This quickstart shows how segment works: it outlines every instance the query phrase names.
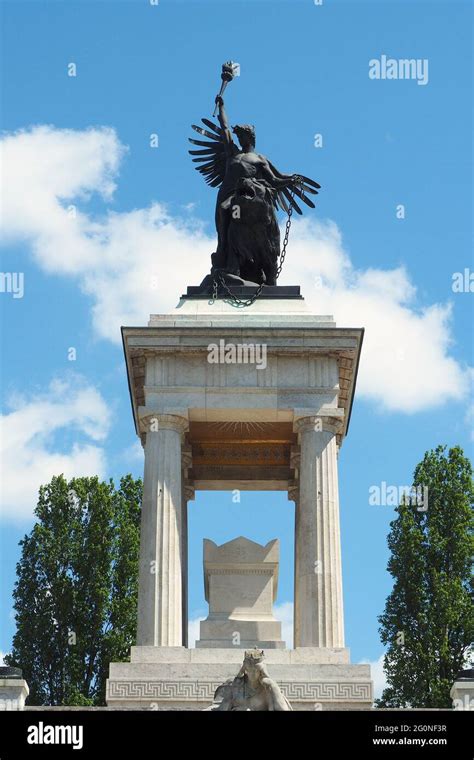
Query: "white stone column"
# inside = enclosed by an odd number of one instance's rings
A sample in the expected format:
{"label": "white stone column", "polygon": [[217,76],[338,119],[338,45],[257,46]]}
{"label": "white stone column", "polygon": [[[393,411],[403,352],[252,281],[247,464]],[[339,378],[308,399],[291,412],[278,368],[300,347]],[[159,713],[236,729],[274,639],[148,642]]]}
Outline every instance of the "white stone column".
{"label": "white stone column", "polygon": [[181,450],[183,433],[187,427],[187,418],[176,415],[155,414],[141,418],[141,427],[146,436],[145,453],[144,484],[141,523],[137,642],[137,646],[183,646],[182,572],[183,564],[183,515]]}
{"label": "white stone column", "polygon": [[182,485],[182,577],[182,646],[188,648],[188,501],[194,498],[194,488],[186,484],[183,478]]}
{"label": "white stone column", "polygon": [[[300,534],[299,527],[299,481],[297,479],[288,481],[288,499],[294,502],[294,579],[294,596],[293,603],[294,611],[293,634],[293,647],[300,646],[296,641],[296,611],[300,609],[299,584],[297,580],[297,574],[296,567],[298,552],[297,541]],[[292,450],[290,457],[292,470],[293,468],[296,474],[298,473],[300,464],[300,455],[298,450],[297,458]]]}
{"label": "white stone column", "polygon": [[195,499],[195,492],[193,484],[188,478],[189,470],[192,465],[192,450],[190,445],[182,446],[182,645],[187,648],[188,646],[188,501]]}
{"label": "white stone column", "polygon": [[333,648],[344,647],[344,633],[338,485],[336,427],[337,423],[326,418],[312,416],[298,419],[294,426],[300,440],[299,493],[295,503],[295,602],[294,619],[295,647],[322,647]]}

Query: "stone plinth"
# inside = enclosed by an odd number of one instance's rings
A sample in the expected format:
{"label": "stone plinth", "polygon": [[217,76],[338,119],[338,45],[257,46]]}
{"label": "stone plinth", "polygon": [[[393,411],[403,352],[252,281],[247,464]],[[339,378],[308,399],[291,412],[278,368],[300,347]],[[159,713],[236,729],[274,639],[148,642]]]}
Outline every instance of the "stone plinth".
{"label": "stone plinth", "polygon": [[[131,647],[131,663],[111,663],[107,686],[107,705],[118,707],[148,707],[154,709],[164,709],[201,710],[212,702],[215,689],[227,679],[233,677],[240,667],[242,659],[242,649],[195,649],[156,647]],[[265,652],[265,660],[271,670],[271,674],[295,710],[368,709],[372,706],[373,696],[369,665],[350,665],[348,649],[305,648],[290,650],[269,650]]]}
{"label": "stone plinth", "polygon": [[450,695],[453,702],[453,709],[458,710],[465,710],[474,711],[474,667],[460,672],[457,676],[455,681],[450,691]]}
{"label": "stone plinth", "polygon": [[26,698],[28,697],[29,689],[27,682],[22,678],[7,678],[0,677],[0,711],[24,710]]}
{"label": "stone plinth", "polygon": [[209,617],[200,623],[200,640],[196,642],[196,647],[207,648],[214,647],[247,649],[253,647],[266,648],[284,648],[285,644],[281,639],[281,623],[273,617],[273,603],[276,599],[278,582],[279,540],[272,540],[264,547],[242,536],[219,546],[208,539],[204,539],[204,577],[205,597],[209,604]]}

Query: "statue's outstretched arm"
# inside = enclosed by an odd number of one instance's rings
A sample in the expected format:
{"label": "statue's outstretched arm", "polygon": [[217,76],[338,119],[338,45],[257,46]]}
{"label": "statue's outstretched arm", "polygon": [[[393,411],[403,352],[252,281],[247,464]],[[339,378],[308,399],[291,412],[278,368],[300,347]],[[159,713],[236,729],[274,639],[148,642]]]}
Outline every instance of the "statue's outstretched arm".
{"label": "statue's outstretched arm", "polygon": [[223,133],[224,140],[227,146],[233,145],[233,141],[227,117],[226,111],[225,111],[223,98],[219,94],[215,100],[215,101],[218,106],[218,120],[224,134]]}
{"label": "statue's outstretched arm", "polygon": [[278,173],[278,177],[272,170],[268,161],[268,160],[262,157],[263,161],[262,172],[264,177],[274,188],[278,188],[285,187],[295,179],[295,175],[288,174]]}

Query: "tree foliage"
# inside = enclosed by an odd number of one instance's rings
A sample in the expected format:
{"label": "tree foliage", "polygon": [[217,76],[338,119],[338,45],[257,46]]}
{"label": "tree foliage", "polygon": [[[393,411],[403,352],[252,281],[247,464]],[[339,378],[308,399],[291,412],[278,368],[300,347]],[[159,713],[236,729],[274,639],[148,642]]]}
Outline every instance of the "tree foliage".
{"label": "tree foliage", "polygon": [[449,692],[457,674],[470,659],[474,639],[473,584],[471,568],[473,553],[473,511],[474,494],[471,465],[460,447],[451,448],[446,454],[446,447],[440,446],[426,454],[414,471],[413,488],[427,488],[427,510],[405,499],[397,508],[397,518],[392,522],[388,542],[391,553],[388,569],[394,579],[394,587],[387,600],[384,613],[379,617],[381,640],[387,647],[384,664],[388,685],[377,705],[389,707],[452,707]]}
{"label": "tree foliage", "polygon": [[11,654],[5,658],[9,665],[21,667],[30,689],[29,704],[72,705],[104,704],[109,662],[126,660],[136,635],[138,579],[139,527],[142,483],[129,475],[122,478],[118,489],[110,482],[100,482],[97,477],[74,478],[68,482],[63,476],[54,477],[49,484],[41,487],[35,513],[37,520],[31,532],[23,538],[21,558],[17,565],[17,579],[13,593],[17,627]]}

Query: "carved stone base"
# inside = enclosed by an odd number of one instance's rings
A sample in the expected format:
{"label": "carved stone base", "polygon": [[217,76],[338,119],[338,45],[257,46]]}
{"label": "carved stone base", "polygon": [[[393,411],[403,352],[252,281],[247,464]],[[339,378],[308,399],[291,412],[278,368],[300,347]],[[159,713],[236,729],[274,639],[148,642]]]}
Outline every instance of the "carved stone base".
{"label": "carved stone base", "polygon": [[[159,710],[179,709],[186,710],[200,710],[211,704],[216,688],[228,678],[235,676],[241,664],[243,650],[205,649],[186,649],[179,647],[131,647],[131,663],[111,663],[109,678],[107,682],[107,705],[115,707],[146,707]],[[265,654],[265,660],[271,670],[271,674],[295,710],[370,709],[373,701],[372,684],[369,665],[353,665],[349,663],[349,651],[345,649],[317,649],[308,647],[294,650],[268,650]]]}

